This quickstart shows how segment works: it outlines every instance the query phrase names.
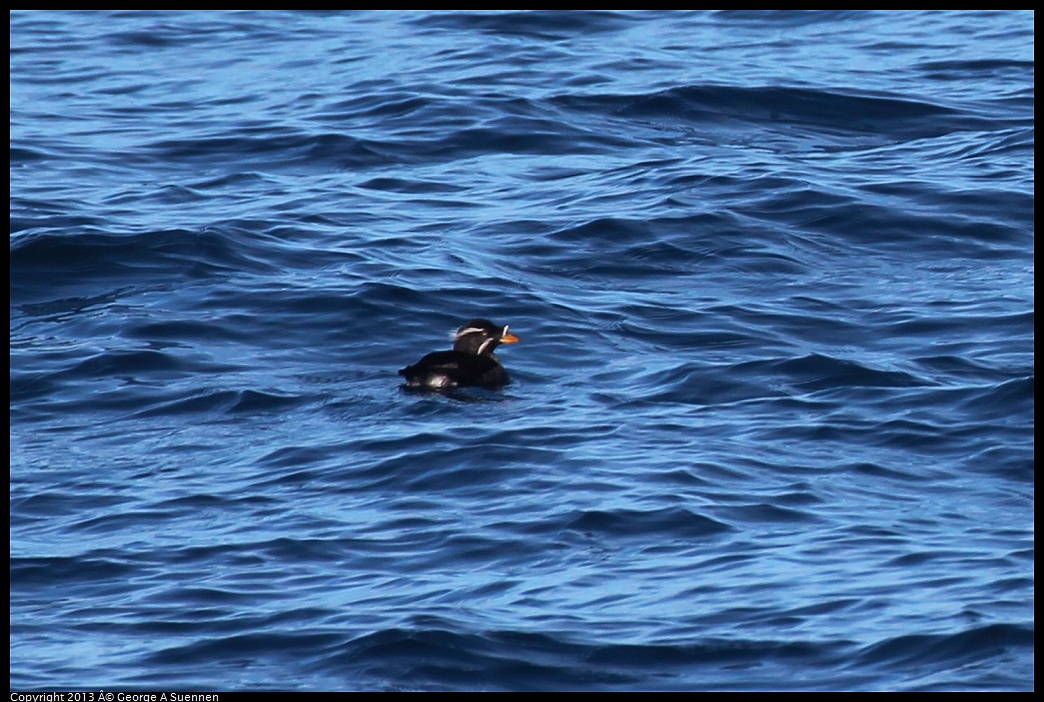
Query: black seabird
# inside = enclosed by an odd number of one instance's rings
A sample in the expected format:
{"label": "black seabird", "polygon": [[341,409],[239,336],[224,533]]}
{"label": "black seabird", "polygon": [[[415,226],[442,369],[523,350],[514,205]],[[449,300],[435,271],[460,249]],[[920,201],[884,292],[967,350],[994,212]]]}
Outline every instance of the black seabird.
{"label": "black seabird", "polygon": [[509,331],[507,325],[499,326],[485,319],[473,319],[462,325],[455,334],[453,349],[429,353],[416,363],[400,370],[399,374],[406,378],[406,387],[413,388],[446,389],[471,386],[491,388],[497,388],[507,385],[510,381],[507,373],[493,352],[498,345],[516,343],[520,339]]}

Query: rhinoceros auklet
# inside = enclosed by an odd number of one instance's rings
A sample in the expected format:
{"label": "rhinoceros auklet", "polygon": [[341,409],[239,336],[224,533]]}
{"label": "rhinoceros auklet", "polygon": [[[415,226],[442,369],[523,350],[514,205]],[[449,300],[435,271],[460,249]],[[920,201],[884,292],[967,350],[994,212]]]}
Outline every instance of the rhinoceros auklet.
{"label": "rhinoceros auklet", "polygon": [[471,386],[494,388],[502,387],[510,382],[507,373],[493,352],[499,344],[509,344],[518,342],[519,338],[508,331],[508,325],[500,326],[485,319],[474,319],[462,325],[455,334],[453,349],[429,353],[416,363],[400,370],[399,374],[406,378],[406,387],[438,389]]}

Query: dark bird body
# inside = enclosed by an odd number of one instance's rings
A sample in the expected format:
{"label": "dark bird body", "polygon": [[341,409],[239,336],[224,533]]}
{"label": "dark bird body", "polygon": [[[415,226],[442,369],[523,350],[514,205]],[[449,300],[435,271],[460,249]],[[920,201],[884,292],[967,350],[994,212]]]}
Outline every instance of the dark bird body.
{"label": "dark bird body", "polygon": [[509,376],[493,352],[499,344],[515,343],[520,339],[508,331],[508,326],[500,326],[483,319],[476,319],[463,324],[454,335],[454,346],[452,350],[432,352],[426,355],[416,363],[400,370],[399,374],[405,377],[407,387],[439,389],[471,386],[493,388],[498,388],[510,383]]}

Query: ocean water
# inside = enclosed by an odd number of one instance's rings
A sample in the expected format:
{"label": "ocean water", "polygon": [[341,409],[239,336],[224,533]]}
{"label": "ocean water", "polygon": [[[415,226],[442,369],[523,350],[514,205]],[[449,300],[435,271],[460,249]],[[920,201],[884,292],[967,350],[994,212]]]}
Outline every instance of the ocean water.
{"label": "ocean water", "polygon": [[[13,12],[10,16],[10,423],[10,684],[13,690],[1031,690],[1034,682],[1034,14],[1021,12]],[[523,341],[498,353],[514,380],[504,391],[404,393],[396,370],[448,345],[452,329],[473,316],[510,325]]]}

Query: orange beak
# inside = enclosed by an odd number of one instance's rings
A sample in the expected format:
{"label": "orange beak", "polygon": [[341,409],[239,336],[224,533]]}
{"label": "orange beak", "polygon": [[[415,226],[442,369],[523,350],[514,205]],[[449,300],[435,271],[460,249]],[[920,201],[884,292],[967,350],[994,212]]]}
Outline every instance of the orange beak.
{"label": "orange beak", "polygon": [[520,341],[519,337],[512,333],[508,332],[507,327],[505,327],[503,335],[500,337],[499,342],[505,344],[509,344],[516,343]]}

